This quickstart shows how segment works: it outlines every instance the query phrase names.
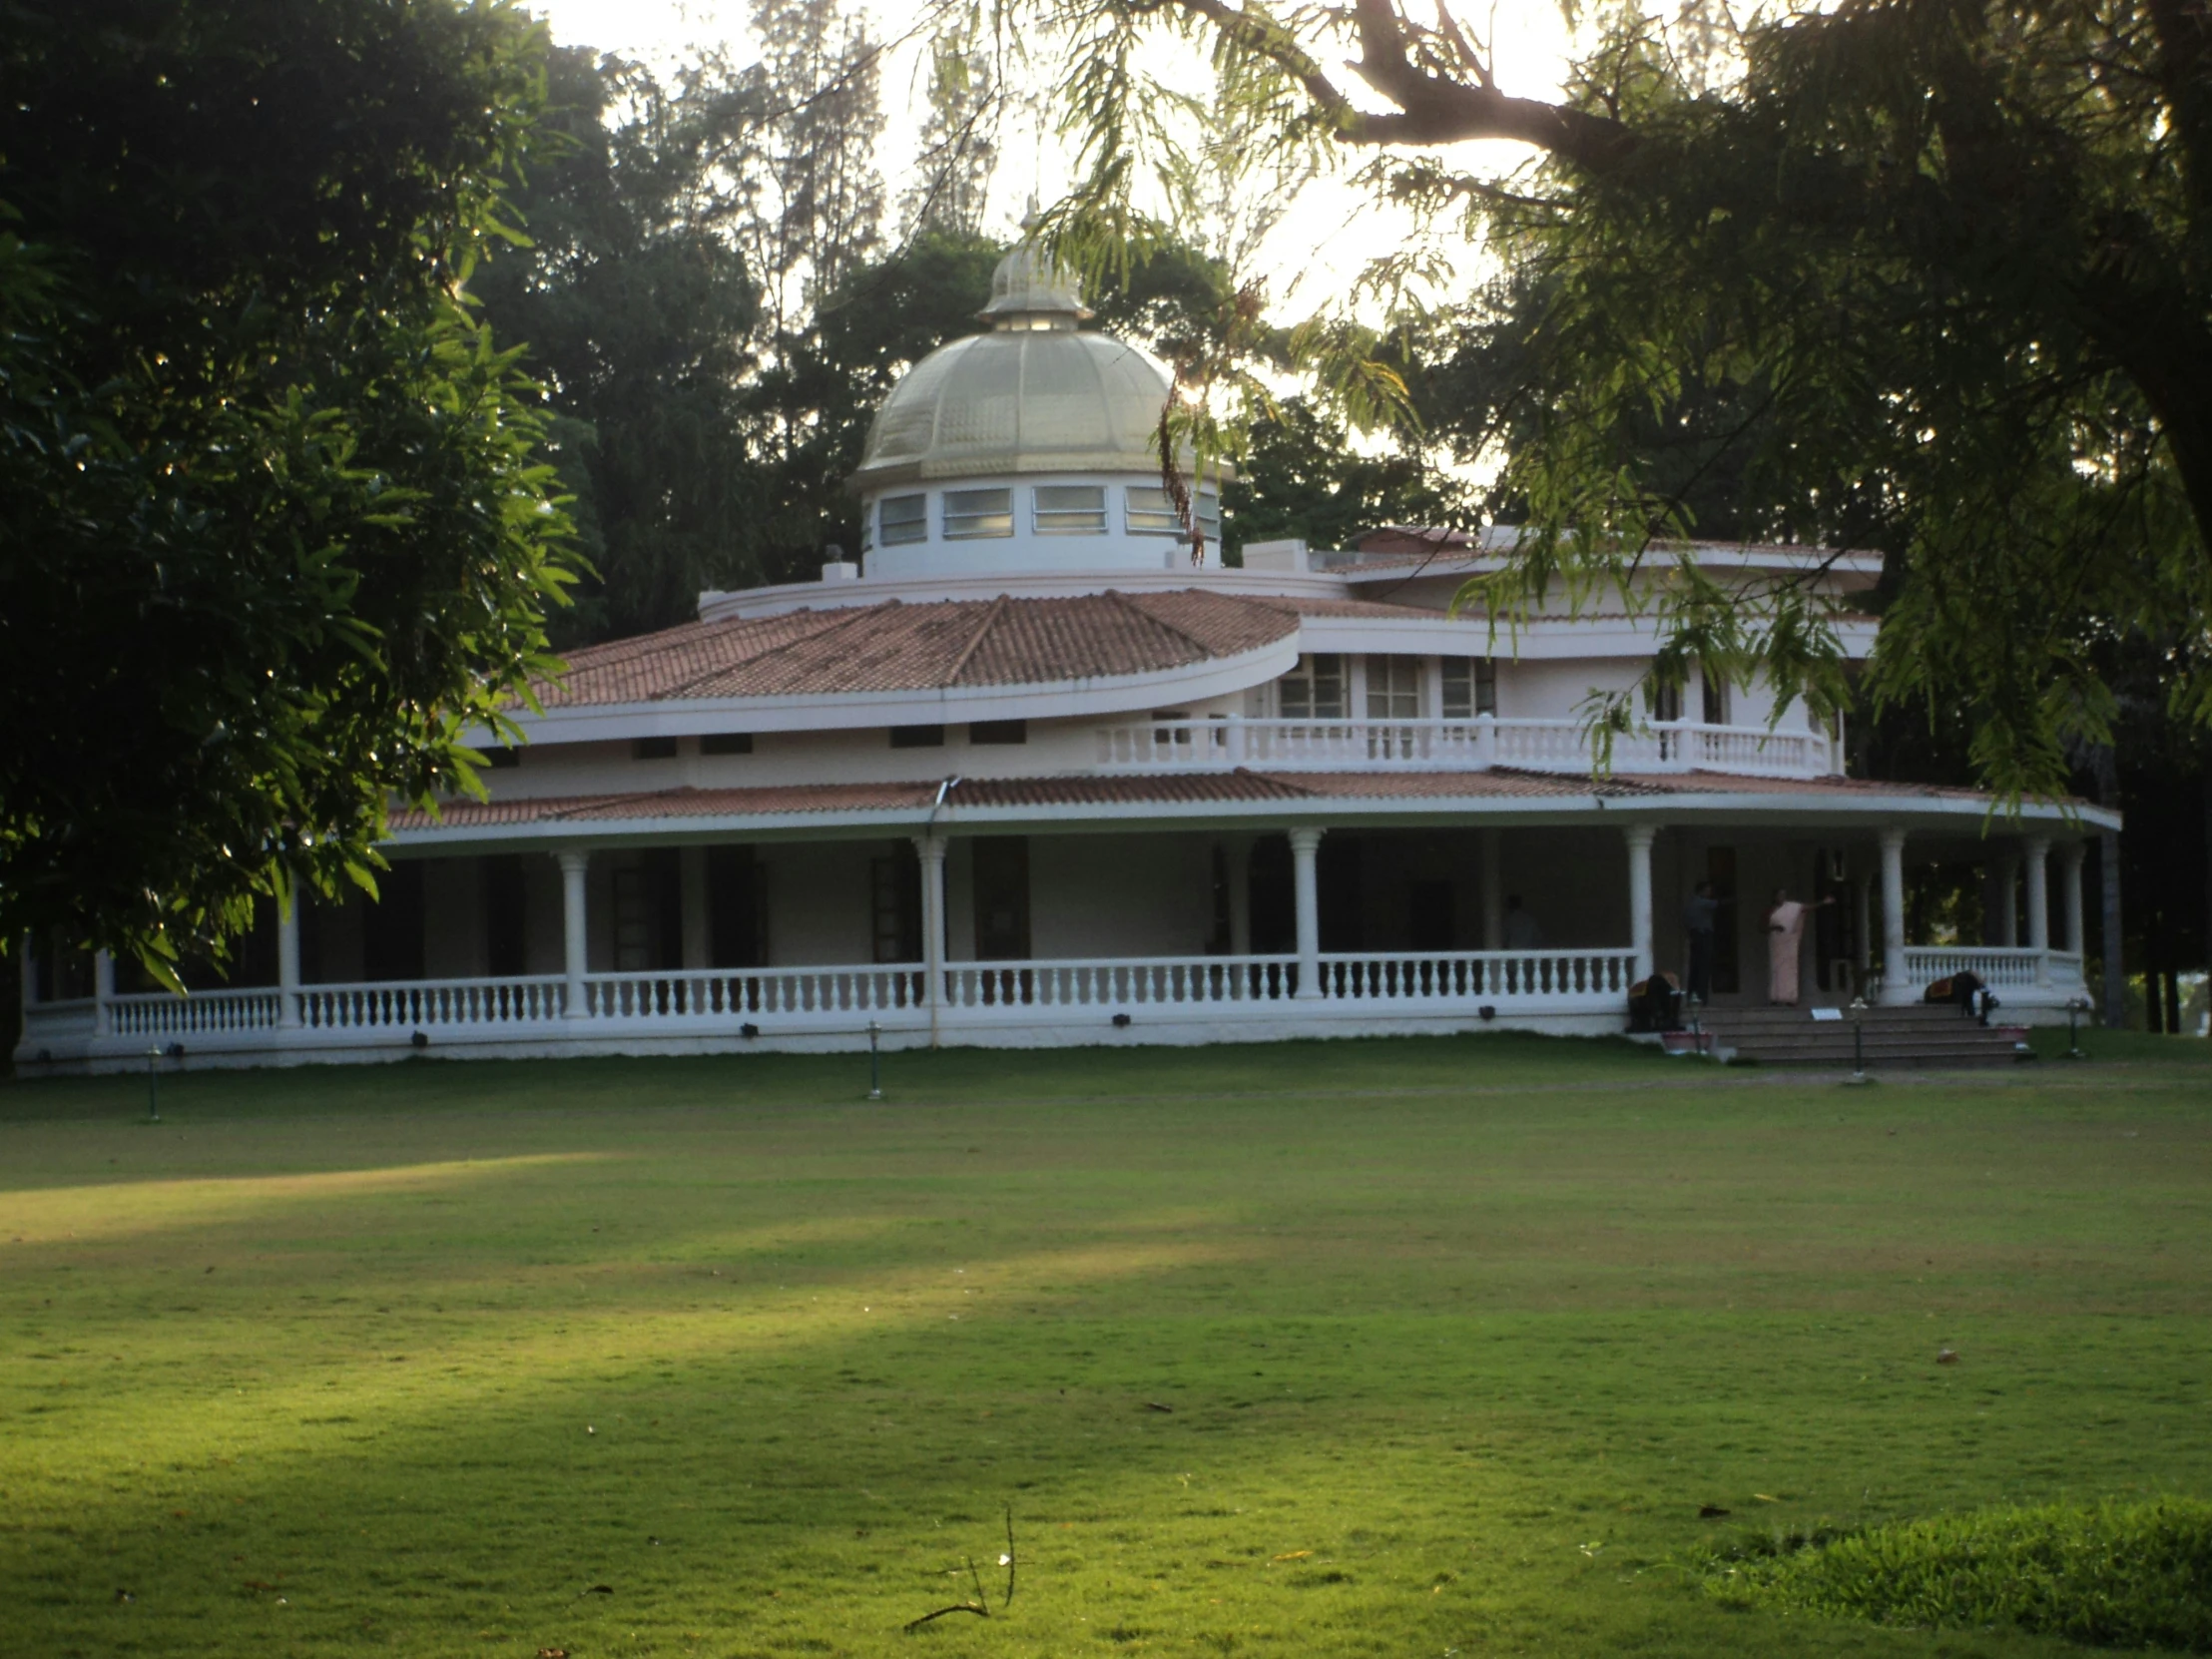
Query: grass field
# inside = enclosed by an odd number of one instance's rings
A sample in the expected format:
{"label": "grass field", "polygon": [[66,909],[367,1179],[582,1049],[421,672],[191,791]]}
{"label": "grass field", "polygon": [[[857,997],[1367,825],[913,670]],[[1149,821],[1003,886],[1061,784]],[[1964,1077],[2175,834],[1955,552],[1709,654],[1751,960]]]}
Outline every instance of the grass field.
{"label": "grass field", "polygon": [[[166,1078],[156,1126],[140,1080],[50,1081],[0,1088],[0,1654],[27,1655],[923,1655],[2060,1654],[2063,1643],[2003,1633],[1934,1634],[1732,1608],[1702,1589],[1695,1564],[1732,1527],[1891,1520],[2014,1501],[2212,1493],[2212,1044],[2103,1038],[2100,1062],[1858,1089],[1587,1044],[1491,1037],[1186,1052],[904,1055],[886,1060],[887,1102],[864,1104],[864,1060],[789,1058],[400,1066]],[[993,1608],[901,1633],[907,1620],[970,1595],[971,1556]],[[1018,1566],[1012,1605],[999,1607],[1009,1504]]]}

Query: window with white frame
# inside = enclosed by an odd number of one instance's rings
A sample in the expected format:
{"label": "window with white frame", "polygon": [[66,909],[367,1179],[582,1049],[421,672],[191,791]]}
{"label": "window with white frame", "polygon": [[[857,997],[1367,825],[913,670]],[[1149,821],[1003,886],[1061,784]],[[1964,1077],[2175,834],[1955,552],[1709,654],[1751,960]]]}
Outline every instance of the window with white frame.
{"label": "window with white frame", "polygon": [[1412,657],[1370,655],[1366,665],[1366,715],[1370,721],[1413,720],[1420,718],[1420,663]]}
{"label": "window with white frame", "polygon": [[1341,719],[1346,717],[1347,689],[1344,658],[1337,654],[1301,655],[1295,667],[1278,682],[1278,707],[1282,718],[1296,720]]}
{"label": "window with white frame", "polygon": [[1034,520],[1038,535],[1102,535],[1108,530],[1104,485],[1041,485],[1034,489]]}
{"label": "window with white frame", "polygon": [[877,515],[877,540],[885,546],[925,541],[927,537],[927,498],[923,493],[884,498],[879,504]]}
{"label": "window with white frame", "polygon": [[943,534],[946,540],[1008,537],[1013,534],[1011,490],[1006,488],[945,491],[943,498]]}
{"label": "window with white frame", "polygon": [[[1125,529],[1132,535],[1162,534],[1179,536],[1188,534],[1165,488],[1157,486],[1125,486]],[[1195,510],[1199,528],[1209,543],[1219,543],[1221,530],[1219,496],[1213,492],[1201,490],[1195,498]]]}
{"label": "window with white frame", "polygon": [[1440,664],[1439,713],[1443,719],[1460,720],[1496,714],[1496,680],[1494,659],[1453,657],[1442,659]]}
{"label": "window with white frame", "polygon": [[1729,687],[1726,680],[1707,672],[1702,675],[1702,722],[1710,726],[1724,726],[1729,724],[1730,706]]}

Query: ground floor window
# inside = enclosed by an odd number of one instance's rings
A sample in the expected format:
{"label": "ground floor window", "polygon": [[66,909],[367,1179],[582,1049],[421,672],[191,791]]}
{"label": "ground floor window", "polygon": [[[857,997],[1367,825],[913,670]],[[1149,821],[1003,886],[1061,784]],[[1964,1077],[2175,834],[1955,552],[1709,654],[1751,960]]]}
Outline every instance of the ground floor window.
{"label": "ground floor window", "polygon": [[769,964],[768,911],[766,901],[766,868],[756,857],[752,846],[717,846],[708,849],[706,863],[710,958],[714,967],[748,968]]}
{"label": "ground floor window", "polygon": [[1028,840],[1021,836],[976,837],[972,845],[975,954],[979,960],[1024,960],[1031,955]]}
{"label": "ground floor window", "polygon": [[909,963],[923,959],[920,870],[918,856],[910,842],[898,842],[889,854],[870,859],[872,959],[878,963]]}

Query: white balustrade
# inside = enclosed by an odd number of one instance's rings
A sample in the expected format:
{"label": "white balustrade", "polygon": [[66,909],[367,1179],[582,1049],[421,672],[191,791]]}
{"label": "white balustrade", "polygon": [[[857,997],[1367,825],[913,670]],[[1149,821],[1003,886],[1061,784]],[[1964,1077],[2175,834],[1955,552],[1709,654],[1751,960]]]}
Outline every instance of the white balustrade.
{"label": "white balustrade", "polygon": [[924,971],[918,964],[710,970],[591,974],[584,982],[588,1014],[599,1019],[720,1020],[752,1021],[756,1016],[867,1016],[919,1008],[924,998]]}
{"label": "white balustrade", "polygon": [[1487,952],[1395,952],[1332,953],[1323,957],[1323,994],[1329,999],[1377,1002],[1475,1002],[1506,1006],[1525,1001],[1571,1001],[1624,1010],[1636,963],[1634,951],[1543,949]]}
{"label": "white balustrade", "polygon": [[[1105,772],[1218,771],[1238,766],[1281,771],[1322,770],[1477,771],[1494,767],[1587,774],[1594,764],[1589,730],[1577,720],[1502,719],[1486,716],[1468,720],[1357,721],[1240,719],[1163,720],[1096,728],[1098,767]],[[1745,776],[1818,778],[1834,771],[1831,743],[1823,734],[1678,722],[1644,728],[1615,737],[1610,766],[1615,773],[1675,773],[1704,770]]]}
{"label": "white balustrade", "polygon": [[1200,957],[956,963],[947,964],[945,1007],[960,1010],[1031,1007],[1117,1007],[1170,1004],[1197,1005],[1276,1002],[1288,998],[1295,988],[1295,956]]}
{"label": "white balustrade", "polygon": [[[562,1018],[562,978],[558,974],[522,977],[306,985],[299,990],[301,1025],[311,1031],[402,1028],[519,1027],[550,1023]],[[276,992],[269,992],[271,1008],[268,1024],[276,1024]]]}
{"label": "white balustrade", "polygon": [[[1920,987],[1969,971],[1992,990],[2028,990],[2040,986],[2078,991],[2083,982],[2082,958],[2079,952],[1998,947],[1907,947],[1905,952],[1908,981]],[[2047,959],[2047,975],[2041,968]]]}
{"label": "white balustrade", "polygon": [[182,996],[168,992],[139,993],[117,996],[109,1004],[111,1033],[118,1037],[179,1037],[275,1028],[280,1008],[278,991],[267,988],[197,991]]}

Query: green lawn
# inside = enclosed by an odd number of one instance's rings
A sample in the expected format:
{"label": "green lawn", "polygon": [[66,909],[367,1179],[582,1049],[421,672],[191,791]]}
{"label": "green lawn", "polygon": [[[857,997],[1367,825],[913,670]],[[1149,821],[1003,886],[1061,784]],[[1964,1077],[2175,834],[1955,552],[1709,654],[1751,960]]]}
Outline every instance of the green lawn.
{"label": "green lawn", "polygon": [[[0,1096],[0,1654],[2057,1654],[2062,1643],[2003,1634],[1930,1634],[1729,1608],[1686,1571],[1728,1528],[1920,1516],[2004,1501],[2212,1493],[2212,1044],[2112,1039],[2095,1065],[2048,1061],[1971,1079],[1849,1087],[1587,1044],[1491,1037],[1217,1050],[887,1056],[885,1104],[864,1104],[864,1058],[448,1065],[166,1078],[154,1126],[141,1080],[18,1083]],[[994,1613],[900,1626],[969,1594],[972,1556]],[[1019,1563],[1012,1606],[998,1608],[1007,1505]]]}

